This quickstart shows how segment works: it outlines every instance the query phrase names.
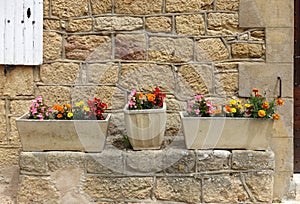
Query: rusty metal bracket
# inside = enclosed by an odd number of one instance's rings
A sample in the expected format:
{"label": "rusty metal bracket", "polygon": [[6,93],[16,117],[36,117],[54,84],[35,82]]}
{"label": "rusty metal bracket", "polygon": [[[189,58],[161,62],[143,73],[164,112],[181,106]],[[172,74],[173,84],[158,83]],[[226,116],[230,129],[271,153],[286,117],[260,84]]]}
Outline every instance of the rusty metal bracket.
{"label": "rusty metal bracket", "polygon": [[279,82],[279,93],[278,98],[281,98],[282,94],[282,81],[281,77],[278,76],[277,79]]}

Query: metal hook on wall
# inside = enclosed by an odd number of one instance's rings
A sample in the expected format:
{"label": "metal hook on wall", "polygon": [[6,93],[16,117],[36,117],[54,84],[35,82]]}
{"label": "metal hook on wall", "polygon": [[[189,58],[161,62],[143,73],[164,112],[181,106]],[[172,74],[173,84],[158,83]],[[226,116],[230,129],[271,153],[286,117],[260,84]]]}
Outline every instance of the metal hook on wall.
{"label": "metal hook on wall", "polygon": [[278,76],[277,79],[279,82],[279,93],[278,98],[281,98],[282,94],[282,82],[281,77]]}

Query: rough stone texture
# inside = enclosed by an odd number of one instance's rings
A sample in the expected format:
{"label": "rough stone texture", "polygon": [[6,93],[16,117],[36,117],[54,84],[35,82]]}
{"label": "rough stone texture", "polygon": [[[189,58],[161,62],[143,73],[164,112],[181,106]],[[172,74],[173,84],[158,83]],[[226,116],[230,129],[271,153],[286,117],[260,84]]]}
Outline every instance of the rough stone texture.
{"label": "rough stone texture", "polygon": [[116,43],[115,52],[115,57],[116,59],[129,60],[144,60],[146,57],[146,35],[142,34],[118,34],[115,39]]}
{"label": "rough stone texture", "polygon": [[88,32],[92,30],[92,20],[91,18],[88,18],[84,19],[71,19],[68,23],[66,27],[66,31],[71,32]]}
{"label": "rough stone texture", "polygon": [[[182,135],[181,131],[180,133],[181,120],[179,114],[167,114],[167,120],[166,125],[165,136],[171,136],[178,135]],[[171,106],[169,107],[173,107],[175,106]]]}
{"label": "rough stone texture", "polygon": [[10,71],[6,74],[6,80],[4,85],[3,94],[3,95],[16,96],[16,95],[21,96],[28,95],[32,95],[34,90],[33,89],[34,84],[33,81],[33,68],[29,66],[19,66]]}
{"label": "rough stone texture", "polygon": [[44,61],[59,59],[61,58],[62,50],[62,37],[60,34],[53,32],[44,32],[43,35],[43,57]]}
{"label": "rough stone texture", "polygon": [[188,1],[182,0],[166,0],[166,12],[174,13],[193,12],[197,12],[201,10],[210,10],[213,8],[213,4],[214,0],[192,0]]}
{"label": "rough stone texture", "polygon": [[257,44],[239,43],[235,43],[231,45],[232,53],[232,57],[235,58],[263,58],[265,53],[265,52],[264,48],[262,44]]}
{"label": "rough stone texture", "polygon": [[246,176],[245,180],[248,187],[255,198],[258,202],[266,202],[268,203],[272,201],[273,191],[273,177],[272,173],[266,172],[262,172],[264,173],[250,173]]}
{"label": "rough stone texture", "polygon": [[250,32],[250,40],[255,41],[261,41],[265,40],[265,32],[260,30],[257,30]]}
{"label": "rough stone texture", "polygon": [[221,150],[215,150],[213,151],[197,151],[197,159],[196,163],[197,167],[197,172],[200,172],[212,170],[225,170],[230,168],[230,164],[229,162],[231,153],[229,151]]}
{"label": "rough stone texture", "polygon": [[7,145],[8,143],[7,133],[6,128],[6,117],[4,116],[0,116],[0,122],[1,122],[0,126],[1,130],[0,133],[0,144],[4,144]]}
{"label": "rough stone texture", "polygon": [[0,168],[0,179],[1,177],[0,184],[0,202],[3,204],[12,204],[16,203],[16,199],[18,191],[19,175],[19,168],[16,164],[15,166],[11,166],[5,167]]}
{"label": "rough stone texture", "polygon": [[16,121],[16,117],[10,117],[10,126],[8,138],[8,144],[12,145],[13,146],[21,148],[22,147],[20,137],[18,132],[17,129],[15,119]]}
{"label": "rough stone texture", "polygon": [[203,199],[205,202],[212,203],[234,203],[249,202],[250,200],[248,195],[244,188],[243,184],[238,175],[237,174],[227,175],[226,174],[222,175],[212,176],[204,179],[203,190]]}
{"label": "rough stone texture", "polygon": [[79,64],[73,63],[53,62],[55,63],[47,64],[43,64],[40,68],[40,75],[42,82],[43,82],[47,84],[72,84],[76,83],[79,77]]}
{"label": "rough stone texture", "polygon": [[137,1],[133,0],[115,0],[115,12],[119,14],[133,14],[138,15],[160,13],[162,8],[162,1],[160,0],[154,0],[150,1],[146,0],[141,0]]}
{"label": "rough stone texture", "polygon": [[215,64],[216,71],[219,72],[237,72],[238,70],[238,63],[217,63],[219,64]]}
{"label": "rough stone texture", "polygon": [[193,42],[191,39],[187,38],[179,38],[157,37],[150,37],[149,42],[150,40],[149,47],[149,60],[153,61],[172,62],[183,62],[190,61],[192,60],[193,50]]}
{"label": "rough stone texture", "polygon": [[239,84],[239,77],[238,73],[217,73],[215,77],[216,81],[215,86],[215,90],[218,95],[227,96],[231,96],[236,95],[236,94],[239,89],[238,90]]}
{"label": "rough stone texture", "polygon": [[143,22],[142,18],[138,17],[122,17],[114,16],[111,16],[107,17],[99,17],[95,18],[95,30],[98,31],[103,31],[101,30],[108,31],[114,31],[112,30],[119,31],[130,31],[140,29],[144,28],[143,27]]}
{"label": "rough stone texture", "polygon": [[43,3],[43,16],[45,17],[49,16],[49,0],[44,0]]}
{"label": "rough stone texture", "polygon": [[142,90],[144,89],[152,91],[155,86],[159,86],[163,90],[173,90],[175,85],[172,71],[170,67],[166,65],[147,64],[139,63],[134,63],[130,64],[122,64],[120,73],[119,84],[128,91],[132,91],[132,89]]}
{"label": "rough stone texture", "polygon": [[61,104],[66,103],[70,103],[70,95],[71,95],[70,91],[71,91],[69,87],[61,86],[39,86],[36,94],[42,96],[44,101],[50,106],[56,104],[56,103]]}
{"label": "rough stone texture", "polygon": [[265,152],[246,150],[234,150],[232,153],[232,168],[235,169],[274,169],[275,167],[275,160],[274,162],[275,157],[274,153],[270,151],[271,152]]}
{"label": "rough stone texture", "polygon": [[88,81],[89,83],[102,84],[116,84],[118,81],[118,75],[119,69],[117,65],[115,64],[100,64],[96,63],[98,64],[89,64],[88,67],[88,73],[87,71],[88,77]]}
{"label": "rough stone texture", "polygon": [[56,190],[55,185],[51,179],[47,177],[22,176],[20,178],[20,187],[18,195],[18,203],[49,203],[58,204],[60,193]]}
{"label": "rough stone texture", "polygon": [[20,166],[21,173],[30,174],[35,174],[45,175],[48,169],[47,170],[46,159],[46,155],[45,153],[33,152],[21,152],[20,157],[20,162],[19,166]]}
{"label": "rough stone texture", "polygon": [[83,191],[91,197],[95,199],[105,198],[108,199],[150,199],[151,194],[153,187],[152,178],[148,177],[141,177],[143,178],[136,177],[114,178],[92,177],[90,176],[85,179],[83,186]]}
{"label": "rough stone texture", "polygon": [[195,168],[196,160],[195,153],[192,151],[188,150],[185,150],[181,151],[170,151],[170,153],[166,155],[164,162],[171,166],[165,169],[165,172],[168,174],[182,174],[193,173],[197,170]]}
{"label": "rough stone texture", "polygon": [[92,12],[93,15],[102,14],[111,12],[112,8],[112,1],[110,0],[100,0],[102,1],[96,0],[91,0]]}
{"label": "rough stone texture", "polygon": [[239,9],[239,0],[217,0],[216,3],[216,9],[218,10],[233,11],[238,11]]}
{"label": "rough stone texture", "polygon": [[66,52],[66,57],[69,59],[83,60],[87,61],[102,60],[107,60],[111,59],[111,40],[109,37],[92,35],[81,36],[74,35],[67,38],[67,42],[65,46]]}
{"label": "rough stone texture", "polygon": [[186,64],[188,65],[183,65],[179,67],[178,76],[178,84],[175,95],[181,99],[186,100],[186,99],[199,93],[204,94],[210,93],[212,92],[213,76],[213,70],[212,66],[204,64]]}
{"label": "rough stone texture", "polygon": [[168,33],[172,31],[172,21],[171,17],[161,16],[153,16],[155,17],[150,17],[146,18],[146,22],[145,27],[146,25],[146,30],[152,32],[164,32]]}
{"label": "rough stone texture", "polygon": [[157,178],[157,182],[155,190],[155,196],[156,196],[158,200],[164,200],[181,202],[190,203],[196,203],[201,201],[201,185],[199,180],[192,178],[181,178],[172,177],[168,178]]}
{"label": "rough stone texture", "polygon": [[236,13],[209,13],[207,16],[208,31],[207,34],[210,35],[233,35],[238,33],[238,14]]}
{"label": "rough stone texture", "polygon": [[229,53],[228,49],[225,45],[220,38],[209,38],[207,39],[201,39],[197,41],[195,50],[196,60],[200,62],[205,61],[203,62],[219,61],[227,59],[229,59]]}
{"label": "rough stone texture", "polygon": [[61,26],[60,20],[56,19],[44,19],[43,26],[44,30],[60,30]]}
{"label": "rough stone texture", "polygon": [[85,154],[84,153],[76,152],[55,152],[53,151],[47,154],[47,162],[49,170],[53,172],[59,169],[67,167],[74,168],[84,169],[84,158]]}
{"label": "rough stone texture", "polygon": [[52,8],[52,13],[55,17],[56,16],[63,18],[75,17],[84,16],[88,14],[88,0],[80,0],[76,1],[64,0],[52,0],[51,4]]}
{"label": "rough stone texture", "polygon": [[175,17],[176,25],[176,32],[180,35],[196,36],[200,36],[204,34],[205,30],[203,15],[199,14],[193,14],[189,15],[180,15]]}

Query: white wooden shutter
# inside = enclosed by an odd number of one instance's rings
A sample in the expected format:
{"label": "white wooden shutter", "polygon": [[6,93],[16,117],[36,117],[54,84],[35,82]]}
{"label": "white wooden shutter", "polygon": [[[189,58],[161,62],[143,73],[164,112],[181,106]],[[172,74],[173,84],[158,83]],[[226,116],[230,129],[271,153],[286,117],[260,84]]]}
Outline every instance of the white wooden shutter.
{"label": "white wooden shutter", "polygon": [[0,0],[0,64],[13,65],[37,65],[42,64],[43,56],[43,0]]}

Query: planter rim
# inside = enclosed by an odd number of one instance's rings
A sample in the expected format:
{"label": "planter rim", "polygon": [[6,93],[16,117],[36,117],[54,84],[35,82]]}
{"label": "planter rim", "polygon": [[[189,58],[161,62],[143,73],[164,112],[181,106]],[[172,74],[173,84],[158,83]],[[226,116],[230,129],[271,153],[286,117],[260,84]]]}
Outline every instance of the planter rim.
{"label": "planter rim", "polygon": [[165,112],[166,110],[166,104],[164,101],[163,106],[164,107],[157,109],[150,109],[134,110],[128,110],[128,104],[125,105],[124,110],[123,108],[124,113],[129,114],[137,114],[150,113],[148,112],[154,113]]}
{"label": "planter rim", "polygon": [[198,119],[205,120],[252,120],[269,121],[274,121],[274,120],[270,118],[271,119],[259,118],[254,118],[238,117],[197,117],[187,116],[186,113],[188,112],[184,111],[180,111],[179,113],[181,118],[183,118],[187,120],[200,120]]}
{"label": "planter rim", "polygon": [[105,120],[73,120],[75,119],[71,120],[62,120],[52,119],[46,120],[32,119],[28,119],[25,117],[29,114],[27,113],[24,114],[16,119],[16,121],[29,122],[35,121],[35,122],[39,121],[40,122],[49,122],[53,123],[58,122],[63,122],[61,121],[70,123],[79,122],[96,122],[94,121],[101,122],[101,121],[105,122],[109,121],[111,117],[111,113],[107,113],[105,114],[106,116]]}

